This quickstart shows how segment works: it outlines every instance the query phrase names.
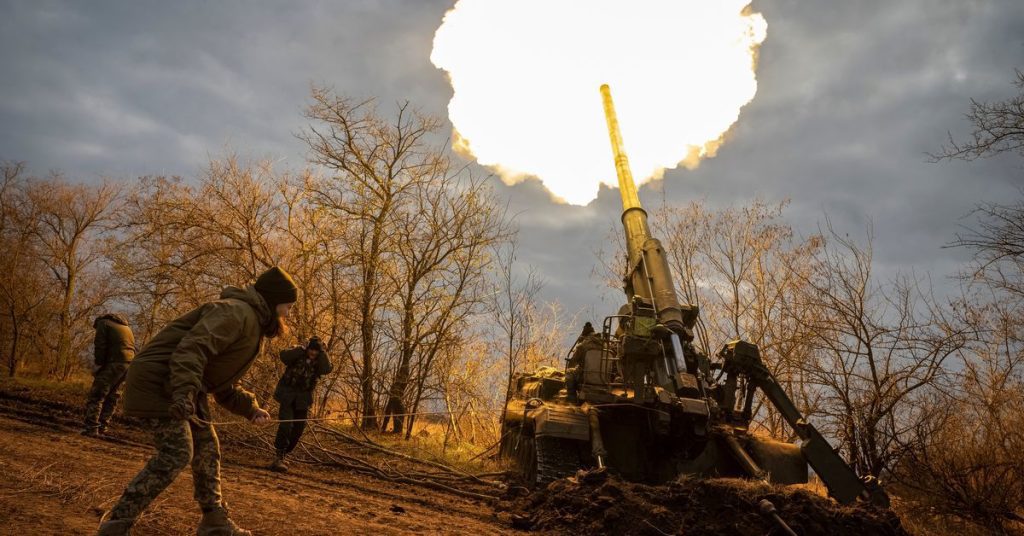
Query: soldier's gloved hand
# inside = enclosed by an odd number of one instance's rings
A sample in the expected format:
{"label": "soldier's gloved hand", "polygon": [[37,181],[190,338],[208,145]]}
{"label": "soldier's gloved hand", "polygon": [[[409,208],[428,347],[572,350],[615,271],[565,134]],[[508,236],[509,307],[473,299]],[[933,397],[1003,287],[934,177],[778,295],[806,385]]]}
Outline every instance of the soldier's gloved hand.
{"label": "soldier's gloved hand", "polygon": [[191,392],[184,395],[175,397],[168,409],[169,414],[172,419],[181,420],[188,420],[195,412],[195,407],[194,396]]}
{"label": "soldier's gloved hand", "polygon": [[255,424],[263,424],[271,419],[271,415],[265,410],[259,407],[255,408],[250,416],[250,421]]}

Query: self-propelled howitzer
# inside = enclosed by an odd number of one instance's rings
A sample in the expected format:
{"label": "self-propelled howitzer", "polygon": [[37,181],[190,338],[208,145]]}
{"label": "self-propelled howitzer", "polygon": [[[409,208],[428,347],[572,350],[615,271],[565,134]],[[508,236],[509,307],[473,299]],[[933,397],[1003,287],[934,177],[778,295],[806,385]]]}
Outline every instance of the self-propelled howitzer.
{"label": "self-propelled howitzer", "polygon": [[[627,260],[623,283],[627,301],[616,314],[606,317],[599,331],[586,328],[570,351],[565,371],[548,368],[517,376],[503,423],[501,453],[511,458],[529,486],[563,476],[585,467],[606,468],[628,479],[658,483],[689,475],[746,477],[782,484],[806,483],[809,463],[825,484],[831,496],[844,504],[861,498],[887,504],[887,497],[872,477],[859,478],[813,426],[807,422],[762,361],[757,345],[740,340],[727,342],[714,361],[697,350],[691,342],[699,308],[680,303],[664,249],[652,235],[632,177],[609,88],[603,84],[601,91],[622,201]],[[783,442],[749,433],[757,390],[790,424],[800,443]]]}
{"label": "self-propelled howitzer", "polygon": [[629,302],[622,312],[632,309],[646,309],[654,314],[641,322],[656,321],[654,327],[662,328],[660,332],[667,340],[671,353],[655,364],[655,380],[663,388],[675,393],[680,387],[677,375],[681,365],[685,364],[685,352],[680,340],[691,341],[698,312],[696,307],[680,304],[664,250],[660,241],[652,236],[648,224],[646,211],[642,208],[624,147],[609,86],[603,84],[600,89],[613,153],[623,207],[621,219],[625,233],[627,263],[624,289]]}

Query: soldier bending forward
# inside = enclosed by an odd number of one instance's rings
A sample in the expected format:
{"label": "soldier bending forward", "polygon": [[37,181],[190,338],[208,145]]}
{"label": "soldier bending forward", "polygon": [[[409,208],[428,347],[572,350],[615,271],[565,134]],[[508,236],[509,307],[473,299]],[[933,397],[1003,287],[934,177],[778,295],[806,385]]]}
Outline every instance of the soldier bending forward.
{"label": "soldier bending forward", "polygon": [[275,266],[261,274],[254,285],[243,288],[226,287],[218,300],[207,303],[171,322],[144,347],[129,368],[126,381],[125,410],[126,415],[145,418],[153,433],[156,453],[130,483],[99,529],[99,535],[127,535],[139,515],[191,463],[196,500],[204,513],[197,532],[199,536],[252,535],[228,518],[220,487],[220,450],[216,433],[212,425],[208,399],[209,394],[223,407],[256,423],[269,421],[270,415],[258,405],[253,394],[241,389],[237,384],[259,354],[264,337],[275,337],[287,329],[284,322],[297,296],[297,288],[289,275]]}
{"label": "soldier bending forward", "polygon": [[124,316],[117,314],[104,314],[94,321],[95,336],[94,343],[94,379],[86,402],[83,435],[90,436],[97,436],[104,433],[120,397],[120,390],[128,367],[135,354],[135,346],[134,335]]}

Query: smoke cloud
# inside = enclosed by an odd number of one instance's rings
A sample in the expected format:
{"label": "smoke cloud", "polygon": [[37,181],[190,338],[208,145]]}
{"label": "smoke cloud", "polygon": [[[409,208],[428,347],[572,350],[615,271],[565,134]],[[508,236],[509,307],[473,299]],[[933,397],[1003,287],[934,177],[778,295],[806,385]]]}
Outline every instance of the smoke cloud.
{"label": "smoke cloud", "polygon": [[755,68],[757,48],[766,36],[767,23],[760,14],[750,12],[747,0],[459,0],[444,18],[435,35],[431,61],[447,73],[455,93],[447,109],[455,130],[455,149],[494,169],[509,185],[533,175],[539,178],[557,200],[583,205],[596,197],[600,183],[617,185],[598,86],[607,82],[611,87],[623,135],[635,177],[642,183],[681,163],[694,167],[701,157],[712,156],[724,135],[756,92]]}

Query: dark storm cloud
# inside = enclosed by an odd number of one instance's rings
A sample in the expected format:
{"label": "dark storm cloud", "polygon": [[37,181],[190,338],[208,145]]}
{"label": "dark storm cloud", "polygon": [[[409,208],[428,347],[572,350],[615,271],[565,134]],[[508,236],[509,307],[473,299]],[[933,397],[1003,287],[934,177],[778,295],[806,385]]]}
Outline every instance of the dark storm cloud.
{"label": "dark storm cloud", "polygon": [[[384,108],[406,98],[429,113],[443,114],[452,90],[429,61],[431,38],[451,0],[284,2],[8,2],[0,4],[0,159],[27,160],[37,172],[58,168],[81,178],[109,175],[126,178],[155,173],[194,175],[209,156],[230,147],[250,156],[282,158],[289,167],[303,164],[303,147],[293,136],[304,124],[301,112],[311,82],[324,83],[352,96],[377,96]],[[948,130],[959,136],[969,131],[962,117],[972,98],[1001,99],[1013,94],[1013,68],[1024,67],[1024,3],[1017,0],[939,0],[832,2],[755,1],[770,25],[758,68],[759,90],[718,154],[693,171],[675,170],[641,190],[646,204],[704,198],[712,207],[743,203],[757,196],[769,200],[792,199],[787,218],[804,234],[814,233],[826,212],[839,230],[858,236],[873,221],[880,272],[889,276],[898,269],[930,272],[938,280],[953,272],[964,253],[943,248],[973,205],[981,201],[1012,199],[1022,182],[1021,160],[1016,155],[973,163],[927,163],[925,153],[939,149]],[[548,281],[547,293],[573,310],[587,306],[594,315],[613,309],[621,298],[613,291],[602,290],[594,273],[594,251],[612,249],[604,244],[618,220],[618,192],[605,188],[588,207],[557,206],[535,180],[510,187],[495,184],[521,227],[520,259],[535,265]]]}
{"label": "dark storm cloud", "polygon": [[442,111],[447,87],[427,59],[432,34],[447,4],[419,0],[404,2],[359,2],[298,4],[237,2],[24,2],[5,5],[0,30],[0,58],[6,74],[0,82],[0,150],[5,158],[27,159],[35,167],[59,167],[70,172],[97,174],[194,173],[210,153],[219,153],[226,144],[248,153],[286,157],[298,164],[301,148],[291,136],[304,123],[300,114],[311,82],[328,84],[357,97],[378,96],[384,106],[405,98],[432,110]]}

